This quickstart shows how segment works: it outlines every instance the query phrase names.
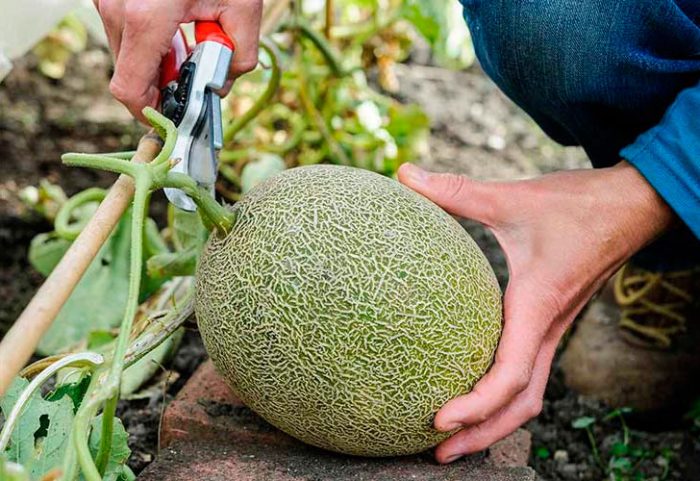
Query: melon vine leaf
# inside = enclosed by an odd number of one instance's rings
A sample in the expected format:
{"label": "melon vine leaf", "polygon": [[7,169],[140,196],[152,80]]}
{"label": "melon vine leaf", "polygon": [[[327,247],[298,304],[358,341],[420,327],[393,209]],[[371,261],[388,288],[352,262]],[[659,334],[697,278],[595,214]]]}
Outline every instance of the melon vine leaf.
{"label": "melon vine leaf", "polygon": [[[107,331],[119,325],[128,292],[129,261],[131,222],[131,208],[122,218],[109,239],[105,243],[68,300],[59,313],[55,321],[38,346],[38,354],[49,355],[64,352],[84,340],[94,331]],[[31,242],[28,256],[33,267],[46,276],[53,270],[70,246],[71,242],[60,237],[55,232],[38,234]],[[148,257],[167,248],[161,238],[156,225],[151,218],[145,224],[145,242],[144,257]],[[144,276],[141,292],[142,299],[158,289],[166,279]],[[101,300],[97,305],[95,299]]]}
{"label": "melon vine leaf", "polygon": [[[113,421],[112,438],[111,448],[108,462],[103,477],[103,481],[119,481],[123,479],[129,479],[129,471],[126,464],[131,452],[128,446],[128,435],[121,421],[115,417]],[[89,446],[93,456],[96,456],[100,443],[102,419],[102,414],[92,419],[91,426],[91,433],[89,439]]]}
{"label": "melon vine leaf", "polygon": [[[5,454],[8,460],[26,467],[32,479],[37,479],[52,469],[60,465],[68,444],[68,438],[74,416],[73,403],[69,397],[63,397],[54,401],[45,400],[36,392],[22,411],[19,420],[12,433],[9,446]],[[12,408],[24,389],[28,386],[29,382],[21,378],[16,378],[4,397],[0,401],[0,408],[5,416],[9,415]]]}
{"label": "melon vine leaf", "polygon": [[128,291],[131,211],[127,211],[113,233],[88,268],[83,277],[59,313],[51,327],[43,337],[37,349],[40,354],[47,355],[63,352],[86,338],[90,331],[111,329],[119,325]]}
{"label": "melon vine leaf", "polygon": [[58,237],[54,232],[49,233],[41,233],[34,237],[31,242],[28,253],[28,259],[32,266],[44,276],[48,276],[58,263],[70,246],[71,242],[65,239]]}
{"label": "melon vine leaf", "polygon": [[73,411],[76,411],[89,387],[91,376],[89,375],[82,375],[76,382],[61,384],[58,385],[56,389],[47,395],[46,398],[49,401],[57,401],[66,397],[72,401],[73,405]]}
{"label": "melon vine leaf", "polygon": [[176,250],[181,251],[186,250],[193,246],[198,247],[202,247],[207,238],[208,232],[203,223],[200,216],[197,212],[187,212],[170,206],[172,223],[173,237],[173,243]]}

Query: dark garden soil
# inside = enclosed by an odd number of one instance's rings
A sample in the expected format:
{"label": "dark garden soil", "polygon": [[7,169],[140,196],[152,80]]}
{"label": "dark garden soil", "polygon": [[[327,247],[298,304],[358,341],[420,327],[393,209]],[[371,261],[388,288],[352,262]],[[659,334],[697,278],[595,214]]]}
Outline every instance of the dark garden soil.
{"label": "dark garden soil", "polygon": [[[46,178],[60,185],[70,194],[90,186],[109,186],[114,176],[85,170],[64,168],[60,163],[60,154],[67,151],[92,152],[132,149],[143,130],[109,95],[110,57],[101,48],[90,48],[71,61],[66,77],[60,81],[50,81],[37,73],[31,56],[21,61],[0,87],[0,149],[3,169],[0,175],[0,334],[12,323],[42,281],[41,276],[31,268],[26,258],[27,245],[35,234],[49,230],[49,225],[23,207],[17,196],[22,188]],[[402,87],[397,97],[421,104],[433,118],[433,136],[430,152],[420,163],[435,170],[460,172],[480,178],[513,178],[528,177],[552,170],[585,167],[585,158],[578,149],[565,149],[549,142],[531,121],[497,91],[477,68],[457,73],[416,63],[397,67]],[[555,362],[542,415],[527,426],[533,433],[534,452],[530,462],[544,480],[600,480],[605,476],[597,466],[585,432],[573,429],[570,422],[583,416],[603,418],[611,409],[580,397],[565,387]],[[160,383],[145,389],[138,398],[120,402],[119,414],[130,434],[131,466],[138,473],[157,455],[159,421],[164,401],[171,399],[206,356],[195,328],[191,323],[177,354],[167,367],[171,381],[165,390]],[[644,465],[645,479],[700,480],[700,470],[691,463],[700,459],[700,443],[685,424],[672,430],[653,433],[633,430],[631,444],[652,453]],[[503,255],[493,239],[482,227],[471,222],[464,223],[490,259],[503,286],[507,281],[507,271]],[[618,420],[596,423],[594,434],[606,463],[609,449],[622,435]],[[668,449],[670,467],[664,478],[661,453]]]}

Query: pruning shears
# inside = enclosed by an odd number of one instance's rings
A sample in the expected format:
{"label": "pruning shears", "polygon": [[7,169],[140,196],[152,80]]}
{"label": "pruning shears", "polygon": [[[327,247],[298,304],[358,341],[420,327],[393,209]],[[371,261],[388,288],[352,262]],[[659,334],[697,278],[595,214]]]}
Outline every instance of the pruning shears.
{"label": "pruning shears", "polygon": [[[170,170],[188,175],[213,195],[218,168],[217,155],[223,144],[223,137],[220,96],[215,92],[224,86],[235,49],[233,43],[216,21],[197,21],[195,25],[195,46],[190,48],[181,28],[173,38],[170,51],[162,61],[160,83],[162,113],[177,125],[178,135],[172,157],[179,160]],[[180,209],[191,212],[196,210],[196,205],[189,196],[179,189],[166,188],[165,193],[170,202]]]}

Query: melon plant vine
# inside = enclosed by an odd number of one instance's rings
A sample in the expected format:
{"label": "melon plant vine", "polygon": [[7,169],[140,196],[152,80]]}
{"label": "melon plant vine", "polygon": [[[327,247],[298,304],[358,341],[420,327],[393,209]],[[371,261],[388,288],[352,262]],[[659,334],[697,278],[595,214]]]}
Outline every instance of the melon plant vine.
{"label": "melon plant vine", "polygon": [[[22,410],[31,401],[31,396],[49,376],[62,368],[78,364],[91,371],[89,384],[76,411],[62,465],[62,479],[70,480],[76,478],[79,467],[85,479],[92,481],[103,479],[109,464],[114,430],[114,420],[122,376],[126,365],[130,337],[138,309],[143,257],[142,252],[145,220],[149,197],[152,191],[168,187],[181,189],[194,200],[204,221],[216,235],[225,235],[231,228],[235,218],[233,213],[220,204],[205,190],[200,187],[188,176],[170,171],[175,161],[170,158],[177,135],[174,124],[155,110],[148,108],[143,113],[164,140],[163,149],[154,160],[147,164],[132,163],[121,155],[65,154],[62,159],[66,165],[99,169],[127,175],[133,178],[135,186],[131,224],[130,274],[127,302],[116,341],[109,351],[105,353],[106,360],[98,353],[83,353],[64,357],[49,366],[24,389],[17,399],[0,436],[0,452],[4,452]],[[95,454],[91,452],[89,441],[90,432],[97,414],[102,409],[98,448]],[[67,207],[74,208],[92,197],[99,198],[103,195],[96,191],[86,191],[73,198]],[[65,219],[69,214],[58,214],[56,224],[61,224],[61,230],[69,230]],[[133,357],[143,356],[151,348],[155,347],[154,343],[145,343],[141,352]],[[111,474],[127,478],[131,477],[124,472]]]}

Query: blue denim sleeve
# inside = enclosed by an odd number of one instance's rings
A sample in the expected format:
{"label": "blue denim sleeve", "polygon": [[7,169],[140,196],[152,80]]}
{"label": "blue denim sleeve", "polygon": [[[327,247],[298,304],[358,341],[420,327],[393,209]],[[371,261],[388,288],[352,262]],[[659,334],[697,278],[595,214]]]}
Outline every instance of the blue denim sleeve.
{"label": "blue denim sleeve", "polygon": [[659,124],[639,136],[635,142],[621,150],[621,156],[637,168],[640,172],[694,233],[700,239],[700,123],[698,119],[700,115],[700,84],[681,92],[667,111]]}

